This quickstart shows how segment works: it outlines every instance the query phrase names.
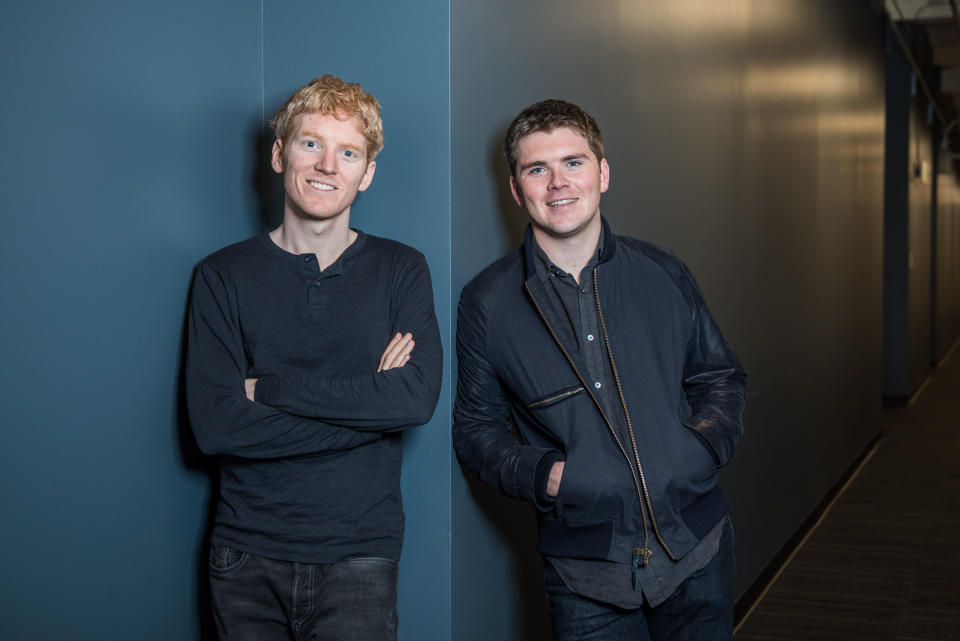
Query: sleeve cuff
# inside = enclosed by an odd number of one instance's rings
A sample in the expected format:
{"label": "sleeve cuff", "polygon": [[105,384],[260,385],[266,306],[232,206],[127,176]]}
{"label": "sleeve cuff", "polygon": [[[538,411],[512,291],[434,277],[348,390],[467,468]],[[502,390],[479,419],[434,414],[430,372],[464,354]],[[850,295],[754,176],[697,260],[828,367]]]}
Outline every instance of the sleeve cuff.
{"label": "sleeve cuff", "polygon": [[557,451],[550,451],[541,458],[536,467],[534,481],[534,494],[536,506],[540,509],[550,509],[556,498],[547,496],[547,488],[550,472],[554,463],[564,460],[562,454]]}

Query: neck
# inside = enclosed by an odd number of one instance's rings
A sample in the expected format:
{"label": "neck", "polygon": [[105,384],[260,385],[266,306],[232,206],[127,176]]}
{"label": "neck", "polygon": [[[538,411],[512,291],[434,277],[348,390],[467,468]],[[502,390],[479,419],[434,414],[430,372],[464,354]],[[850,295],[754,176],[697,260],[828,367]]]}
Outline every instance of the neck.
{"label": "neck", "polygon": [[270,232],[270,237],[277,246],[293,254],[315,254],[321,271],[335,262],[347,247],[355,241],[358,234],[349,227],[349,215],[342,215],[326,220],[311,220],[285,215],[282,224]]}
{"label": "neck", "polygon": [[533,233],[538,245],[555,265],[572,275],[579,284],[582,270],[591,259],[597,248],[602,229],[601,225],[592,226],[573,236],[564,238],[552,236],[535,226],[533,228]]}

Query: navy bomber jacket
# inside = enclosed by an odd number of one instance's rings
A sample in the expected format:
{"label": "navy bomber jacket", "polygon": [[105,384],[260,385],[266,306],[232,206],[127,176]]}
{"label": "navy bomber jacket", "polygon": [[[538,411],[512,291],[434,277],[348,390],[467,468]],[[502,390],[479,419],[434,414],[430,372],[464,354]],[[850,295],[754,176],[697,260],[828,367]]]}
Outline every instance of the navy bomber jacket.
{"label": "navy bomber jacket", "polygon": [[[454,446],[462,465],[504,494],[529,501],[538,508],[539,549],[545,555],[629,562],[636,548],[655,536],[673,559],[683,558],[727,511],[727,501],[717,483],[717,470],[728,462],[741,435],[747,375],[717,327],[690,272],[677,257],[649,243],[613,234],[603,219],[604,245],[595,274],[596,298],[628,425],[617,425],[602,410],[573,346],[568,344],[558,312],[549,303],[544,282],[537,276],[529,226],[525,245],[486,268],[463,289],[459,306],[457,338],[459,373],[453,432]],[[557,498],[549,503],[537,483],[537,468],[560,458],[567,462]]]}

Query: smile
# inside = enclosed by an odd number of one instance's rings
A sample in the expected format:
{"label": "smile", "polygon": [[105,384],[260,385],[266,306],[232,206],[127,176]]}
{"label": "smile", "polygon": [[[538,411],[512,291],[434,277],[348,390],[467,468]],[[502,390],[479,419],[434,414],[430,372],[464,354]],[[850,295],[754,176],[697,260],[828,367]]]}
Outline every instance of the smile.
{"label": "smile", "polygon": [[575,198],[567,198],[564,199],[553,201],[546,203],[548,207],[557,207],[567,205],[575,202],[579,199]]}
{"label": "smile", "polygon": [[314,181],[307,180],[308,184],[315,189],[322,191],[329,191],[337,189],[332,185],[325,183]]}

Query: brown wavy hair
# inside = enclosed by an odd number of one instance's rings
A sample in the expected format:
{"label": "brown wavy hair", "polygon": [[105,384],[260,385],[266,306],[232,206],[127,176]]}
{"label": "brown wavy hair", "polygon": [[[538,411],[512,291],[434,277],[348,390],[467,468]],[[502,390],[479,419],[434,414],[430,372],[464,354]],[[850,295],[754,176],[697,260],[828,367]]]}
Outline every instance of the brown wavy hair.
{"label": "brown wavy hair", "polygon": [[532,104],[521,111],[508,128],[504,143],[503,152],[510,168],[511,175],[515,177],[517,158],[517,151],[520,140],[524,137],[537,132],[549,132],[560,127],[567,127],[578,131],[585,139],[598,161],[604,159],[604,151],[601,132],[595,120],[577,105],[563,100],[549,99]]}

